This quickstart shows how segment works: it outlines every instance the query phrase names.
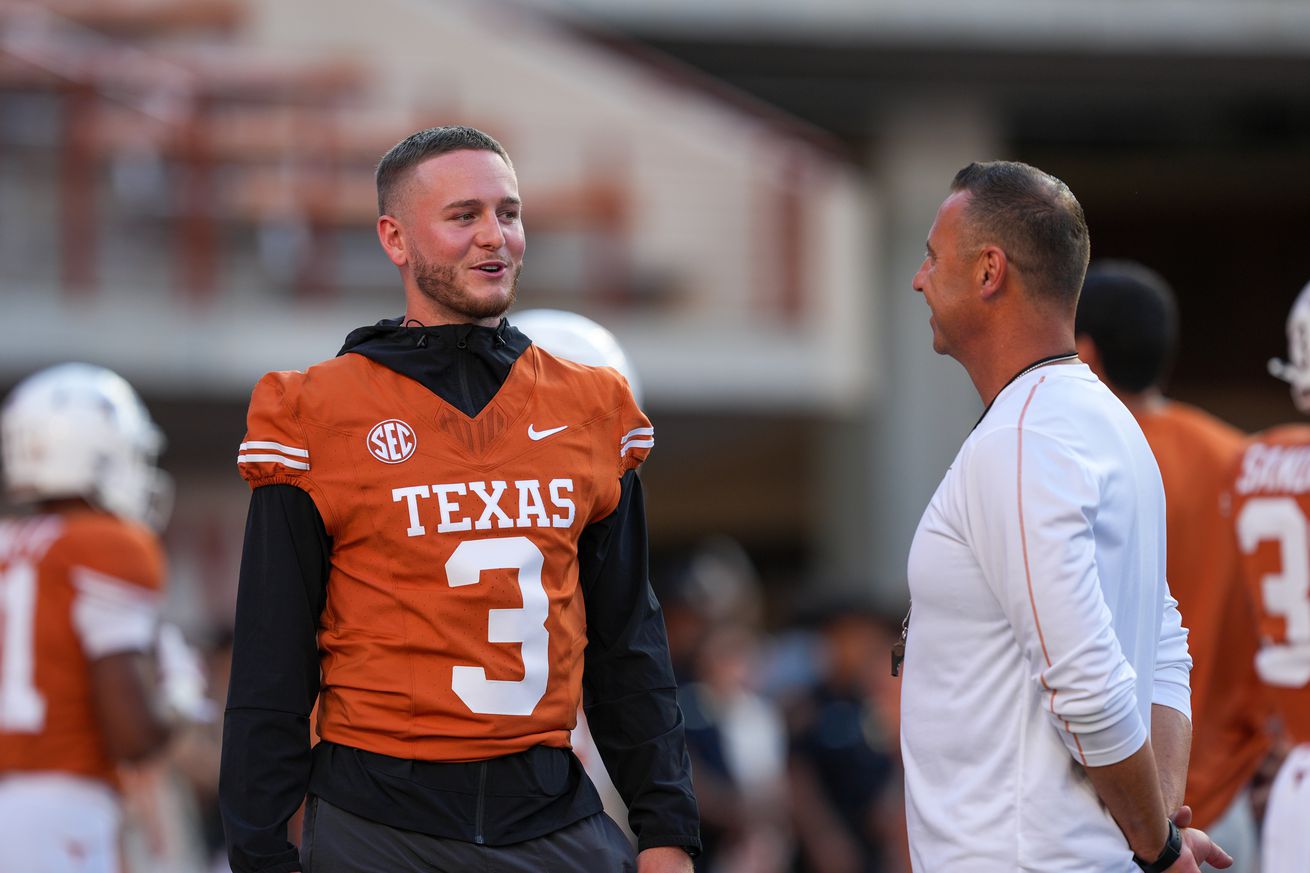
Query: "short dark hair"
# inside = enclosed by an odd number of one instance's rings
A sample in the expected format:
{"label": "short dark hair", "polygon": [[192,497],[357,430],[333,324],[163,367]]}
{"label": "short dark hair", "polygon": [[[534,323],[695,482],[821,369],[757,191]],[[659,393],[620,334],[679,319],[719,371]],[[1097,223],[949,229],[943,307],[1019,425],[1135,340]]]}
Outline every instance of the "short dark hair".
{"label": "short dark hair", "polygon": [[1090,338],[1097,348],[1106,379],[1118,390],[1135,393],[1161,385],[1173,363],[1177,343],[1178,319],[1175,295],[1167,282],[1156,272],[1139,263],[1130,261],[1098,261],[1088,272],[1077,308],[1075,332]]}
{"label": "short dark hair", "polygon": [[971,164],[958,172],[951,185],[952,192],[967,192],[971,195],[965,210],[964,243],[979,247],[989,242],[1001,246],[1012,263],[1025,273],[1027,287],[1046,298],[1073,306],[1083,281],[1090,255],[1089,234],[1082,207],[1064,182],[1036,168],[1020,162],[996,161]]}
{"label": "short dark hair", "polygon": [[411,170],[426,159],[447,153],[463,150],[476,150],[491,151],[498,155],[512,168],[512,163],[504,146],[487,134],[469,126],[451,125],[425,129],[412,134],[392,147],[379,162],[375,174],[379,215],[390,213],[394,195]]}

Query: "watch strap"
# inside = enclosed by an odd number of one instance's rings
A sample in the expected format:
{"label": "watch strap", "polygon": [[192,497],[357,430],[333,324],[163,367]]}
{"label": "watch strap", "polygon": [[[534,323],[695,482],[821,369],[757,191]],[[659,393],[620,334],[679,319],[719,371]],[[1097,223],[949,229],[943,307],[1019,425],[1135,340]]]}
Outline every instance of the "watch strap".
{"label": "watch strap", "polygon": [[1181,857],[1182,849],[1182,836],[1174,821],[1168,820],[1168,837],[1162,851],[1154,861],[1147,861],[1134,854],[1132,859],[1144,873],[1162,873],[1172,866]]}

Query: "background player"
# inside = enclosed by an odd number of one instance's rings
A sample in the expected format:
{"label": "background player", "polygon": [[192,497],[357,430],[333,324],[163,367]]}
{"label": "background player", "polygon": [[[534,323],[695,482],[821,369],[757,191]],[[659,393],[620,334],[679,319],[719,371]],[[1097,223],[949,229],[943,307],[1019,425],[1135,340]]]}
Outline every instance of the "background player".
{"label": "background player", "polygon": [[[1310,425],[1294,424],[1272,429],[1253,437],[1242,456],[1233,486],[1233,511],[1247,585],[1257,609],[1262,643],[1255,666],[1272,694],[1294,747],[1280,769],[1271,791],[1262,830],[1262,866],[1267,873],[1310,870],[1310,718]],[[1310,415],[1310,288],[1307,284],[1296,300],[1286,320],[1290,365],[1271,360],[1270,370],[1290,383],[1292,398],[1299,411]]]}
{"label": "background player", "polygon": [[1232,467],[1245,442],[1245,434],[1202,410],[1166,398],[1161,389],[1174,360],[1177,338],[1177,310],[1173,291],[1158,274],[1134,262],[1102,262],[1091,266],[1080,294],[1075,324],[1077,354],[1132,412],[1156,458],[1166,494],[1167,578],[1189,632],[1193,726],[1185,799],[1192,808],[1195,823],[1235,857],[1233,871],[1256,870],[1258,833],[1247,787],[1272,743],[1269,731],[1270,708],[1255,671],[1254,657],[1259,643],[1248,599],[1242,583],[1226,498]]}
{"label": "background player", "polygon": [[[219,797],[234,870],[283,870],[339,864],[354,870],[612,871],[632,868],[630,846],[608,818],[567,741],[583,691],[592,734],[628,805],[642,872],[688,870],[699,841],[686,749],[662,620],[647,579],[644,503],[636,470],[653,444],[653,430],[617,373],[556,359],[502,319],[513,302],[525,245],[516,177],[503,146],[471,127],[446,127],[417,132],[390,150],[378,166],[379,240],[402,276],[405,316],[353,331],[339,357],[300,372],[267,374],[255,388],[238,465],[253,490],[242,565]],[[286,822],[307,792],[310,796],[300,852],[286,840]],[[306,720],[317,699],[319,744],[310,752]]]}
{"label": "background player", "polygon": [[[84,364],[65,364],[34,374],[16,386],[0,414],[6,492],[12,502],[29,506],[31,513],[0,521],[0,826],[0,869],[25,873],[105,873],[118,870],[120,812],[114,764],[139,760],[160,748],[168,735],[167,723],[156,710],[146,670],[156,647],[165,565],[161,544],[147,523],[160,525],[166,514],[167,480],[154,464],[164,440],[132,388],[114,372]],[[161,663],[164,695],[192,715],[201,713],[203,689]]]}

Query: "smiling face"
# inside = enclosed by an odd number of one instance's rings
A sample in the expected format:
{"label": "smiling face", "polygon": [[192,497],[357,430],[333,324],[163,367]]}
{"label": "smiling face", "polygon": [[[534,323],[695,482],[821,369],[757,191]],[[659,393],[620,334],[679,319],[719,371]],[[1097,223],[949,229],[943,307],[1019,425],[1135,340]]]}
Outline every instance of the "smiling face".
{"label": "smiling face", "polygon": [[968,338],[978,327],[977,295],[972,276],[975,257],[963,244],[963,213],[970,195],[966,192],[956,192],[946,199],[938,211],[927,240],[925,258],[913,280],[912,287],[923,294],[929,308],[934,352],[958,358]]}
{"label": "smiling face", "polygon": [[514,302],[517,279],[522,267],[525,242],[516,177],[511,167],[494,151],[464,149],[439,155],[416,165],[404,181],[394,213],[378,218],[378,235],[389,258],[400,268],[407,293],[406,316],[427,324],[471,322],[493,326]]}

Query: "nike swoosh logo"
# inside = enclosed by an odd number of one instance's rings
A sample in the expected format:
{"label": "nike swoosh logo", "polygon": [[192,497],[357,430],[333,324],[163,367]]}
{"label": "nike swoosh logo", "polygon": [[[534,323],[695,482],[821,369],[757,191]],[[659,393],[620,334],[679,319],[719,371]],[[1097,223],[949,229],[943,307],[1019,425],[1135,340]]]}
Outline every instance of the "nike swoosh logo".
{"label": "nike swoosh logo", "polygon": [[538,431],[530,424],[528,427],[528,435],[531,440],[538,441],[567,429],[568,425],[560,426],[549,430]]}

